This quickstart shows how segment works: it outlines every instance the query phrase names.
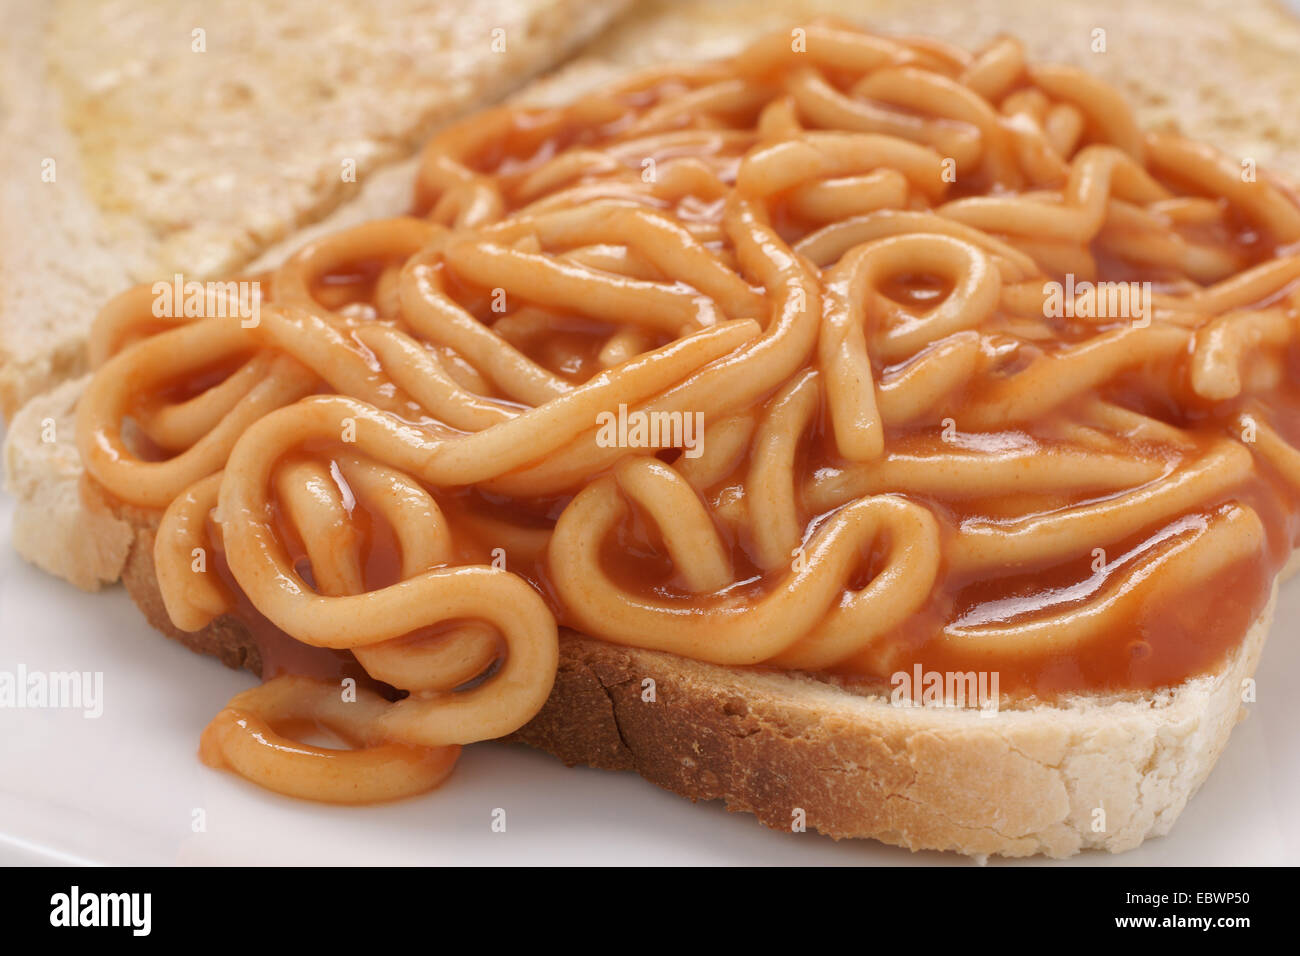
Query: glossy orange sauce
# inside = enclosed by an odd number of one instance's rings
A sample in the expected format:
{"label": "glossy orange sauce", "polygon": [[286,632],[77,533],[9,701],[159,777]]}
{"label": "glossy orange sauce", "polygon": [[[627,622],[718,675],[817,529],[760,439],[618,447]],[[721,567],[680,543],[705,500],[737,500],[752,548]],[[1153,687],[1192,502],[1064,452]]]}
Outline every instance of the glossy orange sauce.
{"label": "glossy orange sauce", "polygon": [[[1023,653],[995,658],[942,647],[932,639],[949,621],[1025,620],[1077,606],[1177,532],[1181,517],[1170,524],[1148,528],[1107,548],[1107,563],[1097,571],[1090,556],[1059,563],[1024,564],[977,577],[943,575],[929,602],[896,632],[882,639],[896,646],[888,673],[871,673],[851,665],[837,671],[843,676],[877,681],[918,664],[926,671],[956,672],[997,670],[1002,692],[1050,698],[1064,692],[1140,689],[1171,685],[1216,668],[1239,644],[1268,602],[1274,579],[1300,537],[1300,502],[1277,477],[1264,473],[1208,504],[1203,514],[1233,500],[1257,510],[1268,532],[1267,549],[1249,560],[1238,562],[1214,578],[1148,601],[1120,628],[1065,654],[1040,654],[1028,646]],[[655,525],[637,514],[604,543],[601,562],[617,583],[642,591],[683,594]],[[564,498],[522,509],[472,490],[435,493],[455,533],[460,562],[491,563],[492,542],[476,539],[464,516],[487,515],[544,531],[563,509]],[[242,599],[236,616],[252,624],[271,674],[289,670],[321,676],[366,678],[349,652],[308,648],[283,636]],[[367,589],[379,588],[398,581],[400,557],[391,528],[359,501],[352,512],[361,536]],[[751,542],[722,530],[735,565],[738,591],[760,598],[768,584],[750,556]],[[564,613],[549,582],[544,555],[511,550],[509,570],[523,575],[546,597],[563,625]],[[948,536],[966,519],[984,516],[976,504],[959,510],[941,501],[916,495],[944,518]],[[277,520],[277,529],[308,583],[311,579],[304,549],[289,521]],[[866,557],[851,587],[863,588],[880,568],[880,548]],[[1285,436],[1300,443],[1300,411],[1293,411],[1289,421],[1276,419]],[[1292,410],[1300,409],[1300,394],[1290,394]],[[1207,428],[1206,441],[1222,432]],[[824,441],[820,432],[808,441]]]}
{"label": "glossy orange sauce", "polygon": [[[1062,693],[1157,688],[1214,670],[1240,643],[1267,604],[1274,579],[1300,537],[1300,499],[1257,456],[1253,477],[1206,504],[1200,515],[1235,500],[1258,512],[1267,531],[1267,548],[1252,559],[1236,563],[1214,578],[1148,601],[1119,628],[1066,654],[1040,653],[1033,648],[992,660],[985,654],[940,646],[933,638],[945,624],[958,620],[985,622],[1032,620],[1035,616],[1069,609],[1101,590],[1177,531],[1178,521],[1148,528],[1106,548],[1107,564],[1097,571],[1090,555],[1064,562],[1017,565],[967,579],[943,572],[927,604],[885,641],[892,645],[888,673],[864,670],[860,659],[837,670],[840,675],[875,682],[918,664],[928,672],[998,671],[1002,693],[1049,698]],[[448,516],[461,563],[491,563],[494,542],[477,536],[467,517],[478,515],[548,531],[567,503],[567,497],[524,503],[501,500],[474,489],[430,489]],[[617,583],[633,589],[679,595],[683,592],[654,524],[634,513],[603,546],[603,565]],[[237,617],[252,625],[270,674],[287,670],[368,680],[350,652],[314,650],[283,636],[241,597]],[[1139,407],[1121,377],[1104,394],[1185,430],[1203,450],[1229,432],[1238,403],[1220,403],[1212,409],[1194,400],[1189,389],[1170,383],[1181,404],[1161,408]],[[400,556],[392,529],[361,502],[354,503],[353,519],[361,541],[368,590],[399,581]],[[1024,499],[952,502],[916,495],[939,515],[948,537],[968,519],[1023,514],[1082,502],[1085,497],[1032,503]],[[1289,384],[1254,399],[1271,412],[1269,422],[1290,442],[1300,447],[1300,389]],[[950,290],[930,276],[899,276],[883,291],[900,304],[920,311],[936,305]],[[736,592],[760,597],[768,585],[751,556],[752,542],[721,527],[736,570]],[[568,622],[548,578],[544,552],[524,553],[511,550],[508,569],[527,578],[548,601],[562,626]],[[811,472],[811,461],[835,464],[834,446],[824,412],[803,442],[803,478]],[[277,533],[310,583],[306,552],[291,521],[276,519]],[[853,587],[864,587],[880,568],[880,549],[865,557]],[[366,299],[378,270],[339,285]],[[1032,425],[1007,434],[1049,447],[1052,441]],[[709,495],[741,480],[749,464],[743,460]],[[577,382],[591,374],[584,361],[563,369]],[[954,416],[975,395],[958,393],[949,400]],[[588,358],[595,354],[565,346],[563,353]],[[588,323],[592,342],[600,340],[599,323]],[[678,453],[669,449],[658,456],[670,463]],[[1300,372],[1295,354],[1290,356],[1291,373]],[[476,297],[461,288],[462,302]],[[1264,258],[1257,247],[1249,258]]]}
{"label": "glossy orange sauce", "polygon": [[[1123,626],[1067,654],[1040,653],[1032,647],[998,660],[952,648],[941,649],[933,637],[953,620],[1024,620],[1079,604],[1145,556],[1171,532],[1171,524],[1150,527],[1108,547],[1106,567],[1095,571],[1091,556],[1064,562],[1016,565],[966,579],[940,571],[939,584],[924,607],[886,640],[894,647],[890,670],[998,670],[1003,692],[1050,697],[1064,692],[1155,688],[1213,670],[1235,649],[1267,604],[1273,581],[1300,537],[1300,500],[1257,456],[1253,477],[1203,506],[1202,515],[1234,500],[1255,509],[1267,530],[1267,549],[1215,577],[1143,605]],[[476,489],[431,489],[454,529],[459,561],[489,564],[496,542],[475,535],[471,518],[477,515],[544,530],[551,527],[569,499],[559,498],[525,504],[500,500]],[[617,583],[640,590],[683,593],[653,524],[637,514],[603,545],[603,564]],[[1188,431],[1202,450],[1229,430],[1238,403],[1199,403],[1186,384],[1172,379],[1167,393],[1176,398],[1163,407],[1141,407],[1138,392],[1120,379],[1105,388],[1104,396]],[[618,129],[619,120],[603,128],[569,130],[532,138],[523,132],[502,137],[475,164],[510,186],[566,147],[603,137]],[[613,327],[576,317],[547,340],[513,339],[512,344],[542,365],[576,384],[595,374],[598,348]],[[392,529],[358,501],[353,514],[363,547],[366,586],[373,589],[398,581],[400,559]],[[303,658],[284,652],[271,626],[241,597],[237,617],[252,625],[270,672],[311,667],[360,671],[349,652],[314,652]],[[948,537],[965,521],[1079,504],[1084,496],[1058,501],[949,501],[918,495],[938,515]],[[315,291],[328,309],[373,301],[384,263],[357,263],[348,274],[329,277]],[[931,275],[906,274],[893,277],[881,291],[904,308],[921,313],[942,301],[952,290]],[[1202,238],[1235,248],[1243,267],[1269,259],[1276,250],[1242,223],[1204,228]],[[724,526],[720,529],[736,570],[735,590],[758,598],[769,584],[752,559],[752,542]],[[1255,399],[1271,411],[1270,423],[1291,443],[1300,447],[1300,389],[1290,384]],[[508,570],[526,577],[546,599],[563,626],[566,616],[548,579],[544,552],[522,553],[511,551]],[[816,427],[805,436],[797,482],[808,478],[814,458],[822,467],[837,464],[824,409]],[[447,293],[487,324],[494,323],[489,292],[446,274]],[[1100,281],[1151,281],[1158,292],[1168,277],[1137,269],[1095,250]],[[777,198],[772,221],[791,240],[807,234],[813,226],[794,217]],[[304,548],[290,522],[277,519],[277,533],[310,581]],[[1007,433],[1051,447],[1049,421]],[[854,587],[864,586],[880,568],[881,554],[865,555]],[[887,681],[889,674],[863,671],[860,661],[841,670],[844,676]],[[960,420],[960,409],[979,395],[970,391],[950,396],[948,413]],[[955,187],[950,198],[986,192],[974,176]],[[744,460],[708,494],[721,494],[747,471]],[[162,398],[173,401],[201,392],[210,382],[193,382]],[[1300,363],[1290,354],[1289,381],[1300,381]],[[886,449],[905,430],[887,432]],[[646,104],[663,95],[662,89],[644,94]],[[634,94],[625,121],[635,117]],[[229,370],[215,369],[213,383]]]}

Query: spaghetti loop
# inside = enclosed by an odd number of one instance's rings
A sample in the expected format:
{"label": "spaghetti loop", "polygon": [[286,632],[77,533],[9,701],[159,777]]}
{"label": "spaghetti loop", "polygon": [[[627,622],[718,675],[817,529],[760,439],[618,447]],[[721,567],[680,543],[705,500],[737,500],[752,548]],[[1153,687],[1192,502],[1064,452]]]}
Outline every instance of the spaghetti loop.
{"label": "spaghetti loop", "polygon": [[[358,701],[340,704],[338,688],[302,678],[278,677],[255,689],[237,695],[204,731],[199,752],[207,764],[228,767],[265,787],[290,796],[330,803],[359,804],[399,799],[435,788],[450,774],[459,755],[459,746],[424,748],[389,742],[367,742],[366,716],[383,708],[383,699],[362,689]],[[274,729],[323,725],[355,746],[351,750],[307,745]]]}

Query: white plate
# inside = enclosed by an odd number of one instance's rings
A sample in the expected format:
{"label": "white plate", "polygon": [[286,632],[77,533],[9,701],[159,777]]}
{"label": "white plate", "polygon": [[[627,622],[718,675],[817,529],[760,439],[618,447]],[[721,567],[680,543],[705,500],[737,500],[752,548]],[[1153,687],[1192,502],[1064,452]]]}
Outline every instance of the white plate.
{"label": "white plate", "polygon": [[[864,841],[837,843],[816,835],[769,832],[747,815],[726,814],[717,803],[694,805],[627,774],[564,768],[557,760],[522,747],[488,744],[469,747],[449,782],[436,792],[396,804],[366,808],[333,808],[285,799],[200,764],[195,752],[199,732],[226,699],[254,681],[151,631],[121,588],[89,596],[22,563],[8,543],[12,501],[0,497],[0,671],[103,671],[103,716],[89,719],[79,711],[0,709],[0,863],[205,864],[924,864],[963,862],[959,857],[931,853],[914,854]],[[1300,578],[1284,589],[1258,678],[1258,698],[1204,787],[1169,835],[1119,857],[1090,852],[1074,859],[1079,864],[1294,864],[1300,862],[1300,699],[1291,689],[1300,673]],[[506,832],[492,832],[496,809],[505,809]],[[196,810],[207,826],[195,833]]]}

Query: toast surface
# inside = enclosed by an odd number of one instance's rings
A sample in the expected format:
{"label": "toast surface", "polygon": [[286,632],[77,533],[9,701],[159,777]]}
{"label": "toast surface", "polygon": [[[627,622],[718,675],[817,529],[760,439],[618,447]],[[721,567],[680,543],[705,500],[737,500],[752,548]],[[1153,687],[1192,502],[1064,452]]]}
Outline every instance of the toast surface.
{"label": "toast surface", "polygon": [[0,162],[0,337],[0,415],[9,419],[26,399],[85,369],[84,345],[91,320],[107,298],[132,284],[178,273],[200,279],[241,269],[266,248],[355,198],[371,173],[411,154],[436,126],[504,95],[581,44],[627,6],[627,0],[345,1],[324,5],[295,0],[270,7],[239,0],[157,3],[63,0],[49,4],[12,4],[0,43],[0,127],[6,144]]}

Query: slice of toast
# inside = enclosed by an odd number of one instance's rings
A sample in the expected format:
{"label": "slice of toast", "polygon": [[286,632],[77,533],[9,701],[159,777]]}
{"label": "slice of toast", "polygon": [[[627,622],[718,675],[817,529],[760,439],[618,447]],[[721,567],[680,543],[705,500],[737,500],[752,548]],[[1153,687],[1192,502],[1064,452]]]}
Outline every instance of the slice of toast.
{"label": "slice of toast", "polygon": [[28,398],[85,369],[85,337],[102,302],[131,284],[180,273],[197,280],[241,269],[266,248],[352,199],[373,172],[410,155],[437,125],[502,96],[579,46],[628,5],[628,0],[346,0],[327,4],[298,0],[269,7],[246,0],[168,2],[64,0],[7,7],[0,42],[0,220],[0,413],[8,420]]}

